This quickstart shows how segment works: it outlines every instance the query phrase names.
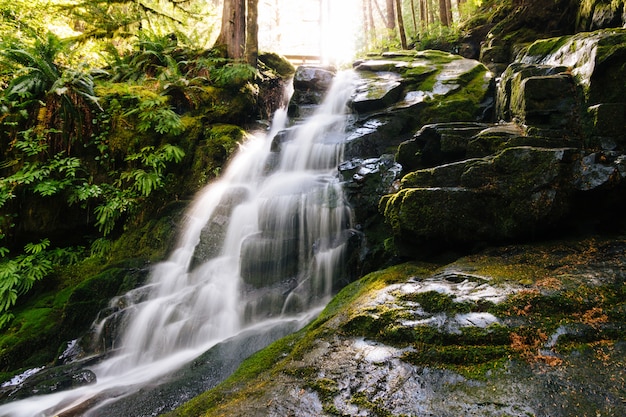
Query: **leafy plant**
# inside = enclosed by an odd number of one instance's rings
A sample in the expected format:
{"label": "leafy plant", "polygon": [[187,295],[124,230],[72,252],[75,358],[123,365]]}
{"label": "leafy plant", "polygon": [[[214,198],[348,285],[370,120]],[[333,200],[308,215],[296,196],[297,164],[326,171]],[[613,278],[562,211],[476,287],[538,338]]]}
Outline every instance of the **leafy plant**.
{"label": "leafy plant", "polygon": [[[50,138],[54,138],[53,145],[54,149],[70,151],[72,139],[82,137],[84,133],[90,133],[92,114],[91,109],[99,106],[95,95],[93,77],[83,68],[63,68],[56,63],[68,51],[70,43],[49,32],[42,38],[33,32],[33,46],[27,43],[10,40],[0,46],[0,58],[3,64],[12,69],[15,74],[4,91],[4,98],[7,105],[6,112],[23,112],[22,116],[30,126],[34,126],[38,132],[46,130]],[[35,115],[34,119],[28,115]]]}
{"label": "leafy plant", "polygon": [[180,148],[171,144],[167,144],[156,150],[153,146],[145,147],[138,153],[127,156],[126,161],[139,161],[143,167],[134,169],[121,174],[120,180],[131,182],[131,190],[139,192],[142,196],[146,197],[155,190],[163,186],[163,173],[168,162],[180,162],[184,156],[184,151]]}
{"label": "leafy plant", "polygon": [[185,129],[180,118],[170,107],[167,103],[169,99],[165,96],[155,94],[151,97],[143,98],[140,102],[138,107],[125,113],[125,117],[136,113],[140,121],[137,127],[140,132],[145,132],[151,129],[161,134],[169,134],[178,135]]}
{"label": "leafy plant", "polygon": [[55,265],[76,263],[83,248],[49,249],[50,241],[46,238],[38,242],[26,244],[23,249],[23,253],[11,259],[7,259],[8,250],[4,247],[0,252],[1,259],[0,264],[0,329],[7,325],[14,316],[8,311],[17,302],[18,296],[22,295],[29,291],[35,283],[42,280],[54,270]]}

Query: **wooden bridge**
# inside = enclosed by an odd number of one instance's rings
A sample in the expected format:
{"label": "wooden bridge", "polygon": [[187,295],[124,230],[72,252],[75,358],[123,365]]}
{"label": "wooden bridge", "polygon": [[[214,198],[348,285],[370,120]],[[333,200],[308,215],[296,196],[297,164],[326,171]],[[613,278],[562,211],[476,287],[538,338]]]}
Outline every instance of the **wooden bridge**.
{"label": "wooden bridge", "polygon": [[303,55],[287,54],[283,56],[294,65],[311,64],[318,64],[322,63],[322,58],[318,55]]}

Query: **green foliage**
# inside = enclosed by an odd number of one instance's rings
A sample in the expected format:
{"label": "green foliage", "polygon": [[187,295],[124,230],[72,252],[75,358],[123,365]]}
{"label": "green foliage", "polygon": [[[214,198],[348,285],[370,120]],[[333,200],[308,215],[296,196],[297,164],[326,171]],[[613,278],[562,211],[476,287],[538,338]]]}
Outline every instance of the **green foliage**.
{"label": "green foliage", "polygon": [[17,301],[19,296],[24,294],[30,290],[36,282],[42,280],[54,270],[55,265],[76,263],[79,258],[82,248],[49,249],[50,240],[46,238],[36,243],[28,243],[24,246],[22,254],[10,259],[6,258],[8,250],[1,251],[3,258],[0,262],[0,329],[10,322],[13,317],[9,310]]}
{"label": "green foliage", "polygon": [[226,65],[214,67],[212,74],[212,79],[216,86],[221,87],[238,86],[240,87],[254,80],[258,75],[258,71],[253,67],[247,64],[228,62]]}
{"label": "green foliage", "polygon": [[146,132],[152,129],[160,134],[169,134],[178,135],[185,129],[178,115],[171,109],[167,103],[168,99],[166,96],[153,95],[153,96],[143,98],[139,103],[138,107],[127,112],[123,115],[128,116],[136,114],[139,120],[137,127],[140,132]]}

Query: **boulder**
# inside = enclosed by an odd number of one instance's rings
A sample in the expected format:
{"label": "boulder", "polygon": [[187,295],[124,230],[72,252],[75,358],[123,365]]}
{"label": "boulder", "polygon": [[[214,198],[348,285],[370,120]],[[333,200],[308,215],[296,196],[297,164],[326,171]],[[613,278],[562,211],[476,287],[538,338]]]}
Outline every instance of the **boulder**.
{"label": "boulder", "polygon": [[361,83],[357,88],[354,96],[352,100],[352,108],[359,113],[365,113],[386,108],[398,101],[402,92],[401,76],[396,73],[386,73],[381,73],[376,76],[367,77],[363,77]]}
{"label": "boulder", "polygon": [[192,262],[192,267],[198,266],[202,263],[219,255],[220,245],[227,231],[230,221],[231,214],[235,207],[247,199],[249,195],[249,190],[244,187],[238,187],[226,191],[210,218],[200,233],[200,240],[194,251]]}
{"label": "boulder", "polygon": [[378,158],[360,159],[356,158],[342,163],[339,167],[339,171],[344,181],[344,189],[349,203],[354,209],[356,218],[363,223],[368,223],[372,221],[371,218],[377,216],[377,210],[378,202],[382,196],[390,193],[395,182],[399,177],[402,167],[394,161],[393,155],[387,154]]}
{"label": "boulder", "polygon": [[422,51],[400,54],[388,54],[382,59],[372,59],[360,62],[355,68],[358,77],[357,84],[357,92],[352,100],[352,107],[358,114],[346,145],[346,158],[376,158],[385,153],[394,152],[395,147],[412,136],[414,132],[427,123],[460,121],[465,120],[481,120],[488,116],[492,100],[490,96],[492,85],[492,76],[484,65],[475,60],[439,51]]}
{"label": "boulder", "polygon": [[460,122],[456,123],[429,124],[424,126],[410,139],[401,143],[398,148],[396,159],[402,165],[405,172],[417,169],[435,166],[444,163],[454,162],[465,158],[469,141],[473,136],[490,126],[483,123]]}
{"label": "boulder", "polygon": [[402,180],[400,191],[381,198],[380,209],[393,230],[397,245],[402,253],[414,256],[425,248],[466,247],[483,242],[496,243],[513,239],[522,239],[542,234],[555,228],[568,212],[570,199],[573,189],[566,180],[570,179],[572,166],[577,156],[575,150],[567,148],[548,149],[524,146],[509,148],[493,156],[466,160],[408,173]]}
{"label": "boulder", "polygon": [[298,115],[300,106],[315,105],[321,103],[325,93],[331,84],[336,72],[334,68],[323,66],[307,66],[299,66],[296,70],[293,81],[294,91],[290,104],[290,113]]}

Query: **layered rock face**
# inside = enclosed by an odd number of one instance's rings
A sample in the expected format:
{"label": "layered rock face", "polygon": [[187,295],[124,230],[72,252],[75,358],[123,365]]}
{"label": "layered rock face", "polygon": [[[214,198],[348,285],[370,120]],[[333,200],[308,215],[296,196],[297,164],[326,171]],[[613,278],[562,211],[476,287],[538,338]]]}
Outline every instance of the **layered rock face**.
{"label": "layered rock face", "polygon": [[503,74],[498,85],[496,107],[497,124],[441,124],[426,126],[398,147],[397,159],[405,173],[399,192],[382,199],[380,208],[393,229],[401,253],[415,257],[426,248],[432,249],[433,244],[443,247],[465,247],[479,243],[492,244],[546,236],[560,229],[578,227],[591,221],[598,211],[580,212],[580,203],[594,198],[595,208],[606,215],[618,216],[615,197],[624,186],[624,83],[615,81],[625,76],[626,31],[617,29],[534,42]]}

